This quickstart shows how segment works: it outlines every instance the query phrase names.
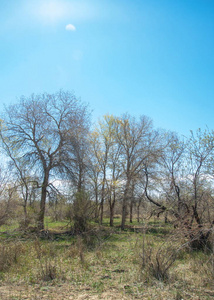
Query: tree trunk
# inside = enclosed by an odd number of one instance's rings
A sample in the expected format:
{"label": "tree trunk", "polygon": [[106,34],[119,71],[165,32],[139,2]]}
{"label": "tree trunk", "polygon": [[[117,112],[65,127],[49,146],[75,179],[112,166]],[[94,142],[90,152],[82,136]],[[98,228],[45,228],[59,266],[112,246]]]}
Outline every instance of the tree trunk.
{"label": "tree trunk", "polygon": [[125,228],[126,214],[126,198],[123,199],[122,213],[121,228],[121,230],[124,230]]}
{"label": "tree trunk", "polygon": [[110,209],[110,226],[113,227],[114,219],[114,211],[116,200],[116,196],[115,185],[113,188],[113,199],[111,202],[111,198],[109,203]]}
{"label": "tree trunk", "polygon": [[140,204],[138,204],[137,207],[137,221],[139,224],[140,220]]}
{"label": "tree trunk", "polygon": [[133,199],[131,199],[130,208],[130,223],[133,223]]}
{"label": "tree trunk", "polygon": [[142,202],[141,198],[140,198],[137,203],[137,221],[139,224],[140,220],[140,210],[141,202]]}
{"label": "tree trunk", "polygon": [[24,214],[24,227],[26,228],[28,225],[28,221],[27,206],[27,202],[26,200],[23,206]]}
{"label": "tree trunk", "polygon": [[100,223],[102,226],[103,220],[103,209],[105,197],[105,174],[103,178],[102,188],[101,195],[100,210]]}
{"label": "tree trunk", "polygon": [[98,208],[98,194],[97,189],[96,187],[95,194],[95,222],[98,222],[99,213]]}
{"label": "tree trunk", "polygon": [[111,206],[110,204],[110,227],[113,227],[114,219],[114,202]]}
{"label": "tree trunk", "polygon": [[127,207],[128,195],[130,183],[130,181],[131,180],[127,179],[126,187],[125,188],[123,200],[122,207],[122,215],[121,226],[121,230],[124,230],[125,228],[126,217]]}
{"label": "tree trunk", "polygon": [[102,225],[103,221],[103,205],[104,199],[101,199],[100,206],[100,225]]}
{"label": "tree trunk", "polygon": [[40,206],[40,210],[38,218],[38,228],[39,230],[43,230],[44,228],[44,222],[45,212],[46,202],[46,198],[48,183],[49,174],[45,174],[42,186],[41,199]]}

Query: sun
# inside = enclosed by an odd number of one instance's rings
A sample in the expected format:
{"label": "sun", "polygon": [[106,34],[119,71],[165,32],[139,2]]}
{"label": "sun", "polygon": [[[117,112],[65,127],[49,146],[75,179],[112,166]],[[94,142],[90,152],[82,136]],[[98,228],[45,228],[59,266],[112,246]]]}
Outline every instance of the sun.
{"label": "sun", "polygon": [[44,21],[54,23],[52,22],[56,22],[64,18],[68,13],[67,8],[64,2],[62,1],[49,1],[47,2],[42,2],[38,10],[39,15]]}

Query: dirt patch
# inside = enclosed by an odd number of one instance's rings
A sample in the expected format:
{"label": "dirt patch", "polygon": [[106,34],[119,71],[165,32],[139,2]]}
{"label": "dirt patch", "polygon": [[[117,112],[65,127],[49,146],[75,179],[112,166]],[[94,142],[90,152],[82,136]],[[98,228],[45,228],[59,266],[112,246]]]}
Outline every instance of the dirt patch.
{"label": "dirt patch", "polygon": [[104,292],[100,294],[93,294],[93,292],[90,288],[86,287],[76,287],[66,283],[61,285],[42,286],[38,285],[15,285],[17,286],[9,285],[5,285],[0,287],[0,300],[31,300],[44,299],[53,300],[57,299],[58,300],[76,300],[76,299],[80,300],[93,299],[91,300],[102,299],[117,300],[122,299],[126,300],[127,299],[135,299],[137,298],[128,297],[122,294],[117,291],[112,290],[111,292]]}

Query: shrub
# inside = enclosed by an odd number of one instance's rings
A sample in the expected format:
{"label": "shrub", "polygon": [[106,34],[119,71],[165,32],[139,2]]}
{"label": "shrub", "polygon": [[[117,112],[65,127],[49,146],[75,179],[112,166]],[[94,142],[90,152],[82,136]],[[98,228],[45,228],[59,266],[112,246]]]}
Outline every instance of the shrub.
{"label": "shrub", "polygon": [[88,194],[84,191],[82,191],[76,193],[72,208],[72,218],[74,222],[74,232],[77,233],[81,233],[86,231],[89,220],[92,218],[93,209],[93,205],[89,198]]}
{"label": "shrub", "polygon": [[39,278],[43,280],[44,281],[49,281],[53,280],[57,278],[62,278],[62,271],[59,266],[56,259],[56,251],[55,247],[51,245],[43,247],[42,246],[41,242],[37,239],[34,244],[34,248],[36,252],[36,255],[39,262],[38,268]]}
{"label": "shrub", "polygon": [[15,242],[13,243],[4,243],[0,245],[0,272],[2,272],[7,271],[9,267],[18,262],[18,259],[20,255],[21,255],[23,251],[23,247],[21,243],[19,242]]}
{"label": "shrub", "polygon": [[187,246],[187,243],[181,244],[177,236],[177,235],[172,236],[164,242],[157,246],[156,246],[146,239],[146,235],[144,233],[143,242],[141,257],[141,269],[147,280],[151,276],[161,281],[166,281],[169,277],[169,272],[176,260],[181,251]]}

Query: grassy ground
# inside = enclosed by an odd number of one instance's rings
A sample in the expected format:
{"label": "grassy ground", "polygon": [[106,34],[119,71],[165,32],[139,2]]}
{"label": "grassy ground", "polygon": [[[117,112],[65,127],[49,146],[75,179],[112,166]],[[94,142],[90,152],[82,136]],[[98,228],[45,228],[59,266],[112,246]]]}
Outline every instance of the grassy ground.
{"label": "grassy ground", "polygon": [[125,232],[120,232],[119,228],[100,227],[93,224],[88,232],[80,237],[63,234],[70,226],[65,222],[52,223],[47,219],[48,234],[38,237],[32,234],[28,234],[15,230],[15,225],[5,228],[1,227],[0,242],[0,299],[104,299],[173,299],[177,300],[186,299],[214,299],[214,277],[213,254],[207,253],[190,251],[184,247],[177,251],[183,242],[173,233],[170,226],[159,221],[150,222],[144,227],[136,224],[129,226]]}

